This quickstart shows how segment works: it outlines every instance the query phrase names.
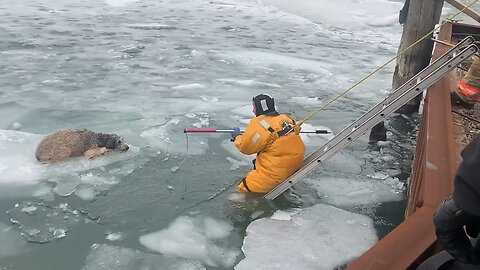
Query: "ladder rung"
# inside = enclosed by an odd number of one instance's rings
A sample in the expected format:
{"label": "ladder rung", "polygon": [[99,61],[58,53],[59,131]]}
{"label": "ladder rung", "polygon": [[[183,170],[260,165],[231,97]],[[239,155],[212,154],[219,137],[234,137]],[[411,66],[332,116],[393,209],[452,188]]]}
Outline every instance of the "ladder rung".
{"label": "ladder rung", "polygon": [[304,162],[301,168],[286,180],[264,196],[267,199],[274,199],[285,191],[301,180],[305,175],[327,159],[343,148],[375,125],[383,120],[402,106],[438,80],[460,63],[478,51],[477,46],[473,45],[474,41],[473,37],[467,37],[450,50],[409,80],[386,98],[360,117],[321,147],[307,157]]}

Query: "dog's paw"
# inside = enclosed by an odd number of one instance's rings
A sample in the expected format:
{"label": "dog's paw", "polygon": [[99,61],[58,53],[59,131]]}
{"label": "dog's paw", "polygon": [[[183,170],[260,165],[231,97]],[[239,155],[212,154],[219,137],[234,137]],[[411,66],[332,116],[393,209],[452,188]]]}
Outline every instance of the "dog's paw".
{"label": "dog's paw", "polygon": [[101,148],[96,148],[87,150],[84,154],[85,157],[89,159],[103,155],[104,155],[110,151],[106,148],[105,147]]}
{"label": "dog's paw", "polygon": [[100,155],[105,155],[109,153],[111,151],[105,147],[102,147],[100,150]]}

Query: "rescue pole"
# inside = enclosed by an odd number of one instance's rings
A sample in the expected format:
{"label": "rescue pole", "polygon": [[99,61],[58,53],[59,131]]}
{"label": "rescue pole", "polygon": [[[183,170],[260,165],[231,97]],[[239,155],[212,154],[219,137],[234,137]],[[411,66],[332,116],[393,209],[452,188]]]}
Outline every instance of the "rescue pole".
{"label": "rescue pole", "polygon": [[[399,51],[402,51],[431,31],[439,21],[444,2],[444,0],[406,0],[404,10],[401,14],[400,21],[404,23],[403,31],[399,49]],[[434,42],[429,38],[422,41],[418,44],[398,57],[393,78],[392,89],[396,89],[416,74],[429,65]],[[386,129],[383,121],[371,129],[369,142],[373,143],[386,140]],[[410,115],[418,111],[421,99],[421,94],[410,101],[399,109],[396,113]]]}
{"label": "rescue pole", "polygon": [[[183,133],[231,133],[235,130],[231,129],[184,129]],[[309,134],[330,134],[331,132],[327,130],[315,130],[313,131],[300,131],[300,133]],[[244,130],[240,130],[240,132],[244,133]]]}

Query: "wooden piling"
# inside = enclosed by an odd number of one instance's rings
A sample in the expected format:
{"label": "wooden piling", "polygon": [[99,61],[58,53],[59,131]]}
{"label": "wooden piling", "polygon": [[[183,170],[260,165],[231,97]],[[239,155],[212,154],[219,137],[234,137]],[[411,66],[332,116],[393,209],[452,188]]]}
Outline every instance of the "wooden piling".
{"label": "wooden piling", "polygon": [[[403,50],[432,30],[439,21],[444,1],[442,0],[410,0],[407,18],[403,30],[399,51]],[[395,90],[403,84],[409,79],[419,72],[429,64],[431,55],[430,55],[433,48],[433,43],[430,37],[421,42],[398,58],[393,78],[392,89]],[[421,97],[417,97],[398,110],[398,112],[409,115],[418,111]]]}
{"label": "wooden piling", "polygon": [[[404,24],[402,36],[399,48],[399,53],[421,38],[432,30],[439,21],[444,2],[444,0],[406,0],[403,13],[400,19],[405,22]],[[392,85],[392,92],[399,87],[412,77],[423,69],[429,64],[433,45],[432,37],[428,37],[402,55],[397,58],[397,64],[395,68]],[[421,99],[421,94],[400,108],[397,112],[403,114],[410,115],[418,111]],[[371,130],[370,135],[370,143],[374,143],[386,137],[386,130],[383,121]],[[405,11],[408,6],[408,12],[405,16]]]}

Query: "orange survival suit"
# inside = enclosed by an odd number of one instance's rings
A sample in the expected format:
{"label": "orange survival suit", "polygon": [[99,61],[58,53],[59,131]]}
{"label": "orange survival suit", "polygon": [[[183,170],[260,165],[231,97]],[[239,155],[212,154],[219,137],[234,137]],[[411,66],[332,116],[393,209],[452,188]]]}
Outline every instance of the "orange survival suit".
{"label": "orange survival suit", "polygon": [[[254,110],[257,116],[252,119],[243,134],[236,136],[234,142],[236,147],[244,154],[249,155],[257,153],[257,156],[254,169],[250,171],[240,184],[238,185],[238,189],[243,192],[267,193],[294,173],[302,165],[305,151],[305,146],[299,134],[299,130],[296,131],[293,127],[295,123],[293,119],[286,115],[277,113],[274,108],[273,98],[267,95],[262,94],[253,98]],[[267,103],[262,101],[267,99]]]}

